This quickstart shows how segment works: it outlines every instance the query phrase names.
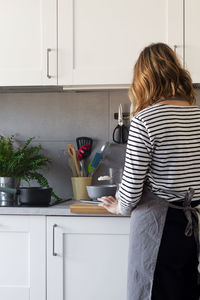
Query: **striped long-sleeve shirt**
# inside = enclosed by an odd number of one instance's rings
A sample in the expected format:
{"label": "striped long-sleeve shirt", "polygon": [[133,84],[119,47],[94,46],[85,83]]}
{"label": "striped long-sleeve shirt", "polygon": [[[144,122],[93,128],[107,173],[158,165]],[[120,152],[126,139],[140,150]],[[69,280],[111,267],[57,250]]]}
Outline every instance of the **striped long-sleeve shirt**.
{"label": "striped long-sleeve shirt", "polygon": [[184,193],[190,187],[194,188],[195,193],[192,201],[200,200],[200,108],[196,106],[179,106],[159,104],[146,108],[132,118],[126,152],[125,163],[121,185],[118,196],[120,213],[125,215],[130,213],[140,200],[142,193],[144,181],[154,193],[167,201],[174,201],[182,199],[169,193],[169,190]]}

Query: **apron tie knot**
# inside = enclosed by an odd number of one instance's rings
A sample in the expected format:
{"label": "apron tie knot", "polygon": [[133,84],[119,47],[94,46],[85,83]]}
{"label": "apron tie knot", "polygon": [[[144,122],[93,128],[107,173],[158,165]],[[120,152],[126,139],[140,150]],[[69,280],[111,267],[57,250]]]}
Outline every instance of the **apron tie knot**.
{"label": "apron tie knot", "polygon": [[193,188],[188,188],[188,190],[186,192],[184,199],[183,206],[186,207],[191,205],[191,203],[193,196],[195,192]]}

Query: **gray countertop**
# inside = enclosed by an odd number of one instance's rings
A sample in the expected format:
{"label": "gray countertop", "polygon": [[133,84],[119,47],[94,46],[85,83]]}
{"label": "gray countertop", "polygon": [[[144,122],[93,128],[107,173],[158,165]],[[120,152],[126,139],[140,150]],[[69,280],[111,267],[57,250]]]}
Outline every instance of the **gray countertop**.
{"label": "gray countertop", "polygon": [[71,200],[53,206],[45,207],[21,207],[23,206],[15,207],[0,207],[0,215],[28,215],[49,216],[88,216],[86,217],[96,216],[103,217],[101,216],[112,217],[123,217],[118,215],[104,214],[89,214],[71,213],[70,210],[70,205],[77,202],[76,201],[72,200]]}

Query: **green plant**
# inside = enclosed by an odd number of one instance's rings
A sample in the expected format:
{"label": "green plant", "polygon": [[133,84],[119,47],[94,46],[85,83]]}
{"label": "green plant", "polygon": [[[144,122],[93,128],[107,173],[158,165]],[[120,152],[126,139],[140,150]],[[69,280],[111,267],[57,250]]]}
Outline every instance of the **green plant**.
{"label": "green plant", "polygon": [[[40,144],[35,146],[29,146],[34,138],[28,138],[24,144],[18,144],[18,146],[14,146],[16,142],[14,136],[8,137],[0,136],[0,177],[12,177],[22,179],[29,183],[30,183],[30,180],[35,180],[41,185],[39,186],[49,187],[48,181],[39,171],[45,170],[50,162],[49,158],[41,154],[42,147]],[[61,200],[53,191],[52,195],[57,201]]]}

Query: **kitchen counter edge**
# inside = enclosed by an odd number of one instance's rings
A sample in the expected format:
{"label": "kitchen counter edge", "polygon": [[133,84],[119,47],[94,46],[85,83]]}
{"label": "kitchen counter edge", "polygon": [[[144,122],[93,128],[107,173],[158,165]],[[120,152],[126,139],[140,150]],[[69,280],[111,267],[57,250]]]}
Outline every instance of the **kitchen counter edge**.
{"label": "kitchen counter edge", "polygon": [[81,216],[86,217],[84,216],[90,217],[94,217],[92,216],[99,217],[124,217],[124,216],[112,214],[95,214],[71,213],[70,210],[70,205],[76,203],[75,201],[71,200],[53,206],[45,207],[21,207],[23,206],[17,207],[0,207],[0,215],[25,215],[46,216]]}

